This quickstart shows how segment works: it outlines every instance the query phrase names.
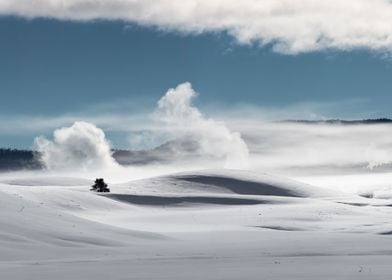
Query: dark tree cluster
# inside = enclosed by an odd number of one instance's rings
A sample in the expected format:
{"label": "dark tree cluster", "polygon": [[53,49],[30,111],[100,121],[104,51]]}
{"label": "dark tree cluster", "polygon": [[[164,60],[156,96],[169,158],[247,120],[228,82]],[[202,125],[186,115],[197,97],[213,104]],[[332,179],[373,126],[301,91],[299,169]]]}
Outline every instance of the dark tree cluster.
{"label": "dark tree cluster", "polygon": [[392,123],[392,119],[386,118],[376,118],[378,119],[373,119],[353,120],[343,120],[339,119],[319,120],[287,120],[282,122],[309,124],[336,124],[347,125],[351,125],[370,124],[368,125],[375,124],[388,124]]}
{"label": "dark tree cluster", "polygon": [[42,164],[40,163],[39,158],[37,152],[27,150],[7,149],[0,149],[0,170],[8,170],[31,169],[38,169],[42,168]]}
{"label": "dark tree cluster", "polygon": [[107,184],[105,183],[103,178],[97,178],[95,181],[94,185],[92,186],[90,190],[92,191],[101,192],[110,192],[110,189],[109,189]]}

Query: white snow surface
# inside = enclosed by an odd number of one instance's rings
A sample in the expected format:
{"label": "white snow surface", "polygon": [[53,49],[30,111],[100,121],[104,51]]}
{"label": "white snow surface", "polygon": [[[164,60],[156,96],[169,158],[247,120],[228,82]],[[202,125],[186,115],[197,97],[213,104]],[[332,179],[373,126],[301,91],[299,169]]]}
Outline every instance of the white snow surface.
{"label": "white snow surface", "polygon": [[357,195],[314,186],[273,175],[234,170],[207,170],[203,171],[179,173],[109,185],[111,192],[107,194],[98,194],[89,190],[91,179],[39,175],[30,177],[17,173],[0,176],[0,279],[172,279],[390,279],[392,255],[392,202],[387,199],[362,197]]}

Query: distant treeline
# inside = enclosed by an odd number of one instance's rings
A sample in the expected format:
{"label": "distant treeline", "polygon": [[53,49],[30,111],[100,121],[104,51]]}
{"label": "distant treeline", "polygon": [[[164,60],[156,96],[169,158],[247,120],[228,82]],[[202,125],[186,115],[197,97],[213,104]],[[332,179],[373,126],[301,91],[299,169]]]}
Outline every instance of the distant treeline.
{"label": "distant treeline", "polygon": [[32,151],[28,150],[6,149],[0,149],[0,170],[9,170],[32,169],[38,169],[42,168],[42,165],[39,161],[37,152]]}
{"label": "distant treeline", "polygon": [[[0,148],[0,171],[28,170],[34,170],[43,168],[43,166],[39,159],[39,152],[28,150],[22,150],[6,148]],[[124,150],[113,150],[113,156],[118,163],[123,165],[136,164],[140,164],[144,163],[143,160],[146,160],[146,155],[142,152],[135,152]]]}
{"label": "distant treeline", "polygon": [[282,122],[285,122],[293,123],[314,124],[341,124],[345,125],[366,124],[385,124],[392,123],[392,119],[386,118],[379,118],[377,119],[354,120],[342,120],[338,119],[322,120],[286,120]]}

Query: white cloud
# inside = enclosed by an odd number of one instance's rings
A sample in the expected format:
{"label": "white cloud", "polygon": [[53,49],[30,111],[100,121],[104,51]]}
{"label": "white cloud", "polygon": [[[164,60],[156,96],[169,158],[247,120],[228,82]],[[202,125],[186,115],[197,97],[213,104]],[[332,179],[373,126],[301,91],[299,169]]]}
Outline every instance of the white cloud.
{"label": "white cloud", "polygon": [[153,26],[162,29],[196,34],[206,32],[226,32],[232,35],[241,43],[272,44],[275,51],[292,54],[329,49],[349,50],[357,48],[365,48],[373,50],[390,52],[392,48],[392,2],[388,0],[265,0],[208,0],[69,0],[65,1],[55,0],[0,0],[0,14],[7,15],[15,15],[29,18],[44,17],[66,20],[92,20],[96,19],[115,20],[122,20],[147,26]]}

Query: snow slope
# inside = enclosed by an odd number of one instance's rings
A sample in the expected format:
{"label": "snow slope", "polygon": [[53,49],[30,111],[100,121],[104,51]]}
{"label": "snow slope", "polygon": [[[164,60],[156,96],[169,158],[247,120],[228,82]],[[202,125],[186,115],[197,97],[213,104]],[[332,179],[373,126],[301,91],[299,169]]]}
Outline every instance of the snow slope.
{"label": "snow slope", "polygon": [[10,174],[0,179],[0,279],[230,279],[388,279],[391,273],[392,245],[391,200],[368,198],[321,188],[274,176],[234,170],[208,170],[203,171],[182,173],[110,185],[112,192],[108,194],[98,194],[89,191],[90,180],[39,175],[30,178],[19,174]]}

